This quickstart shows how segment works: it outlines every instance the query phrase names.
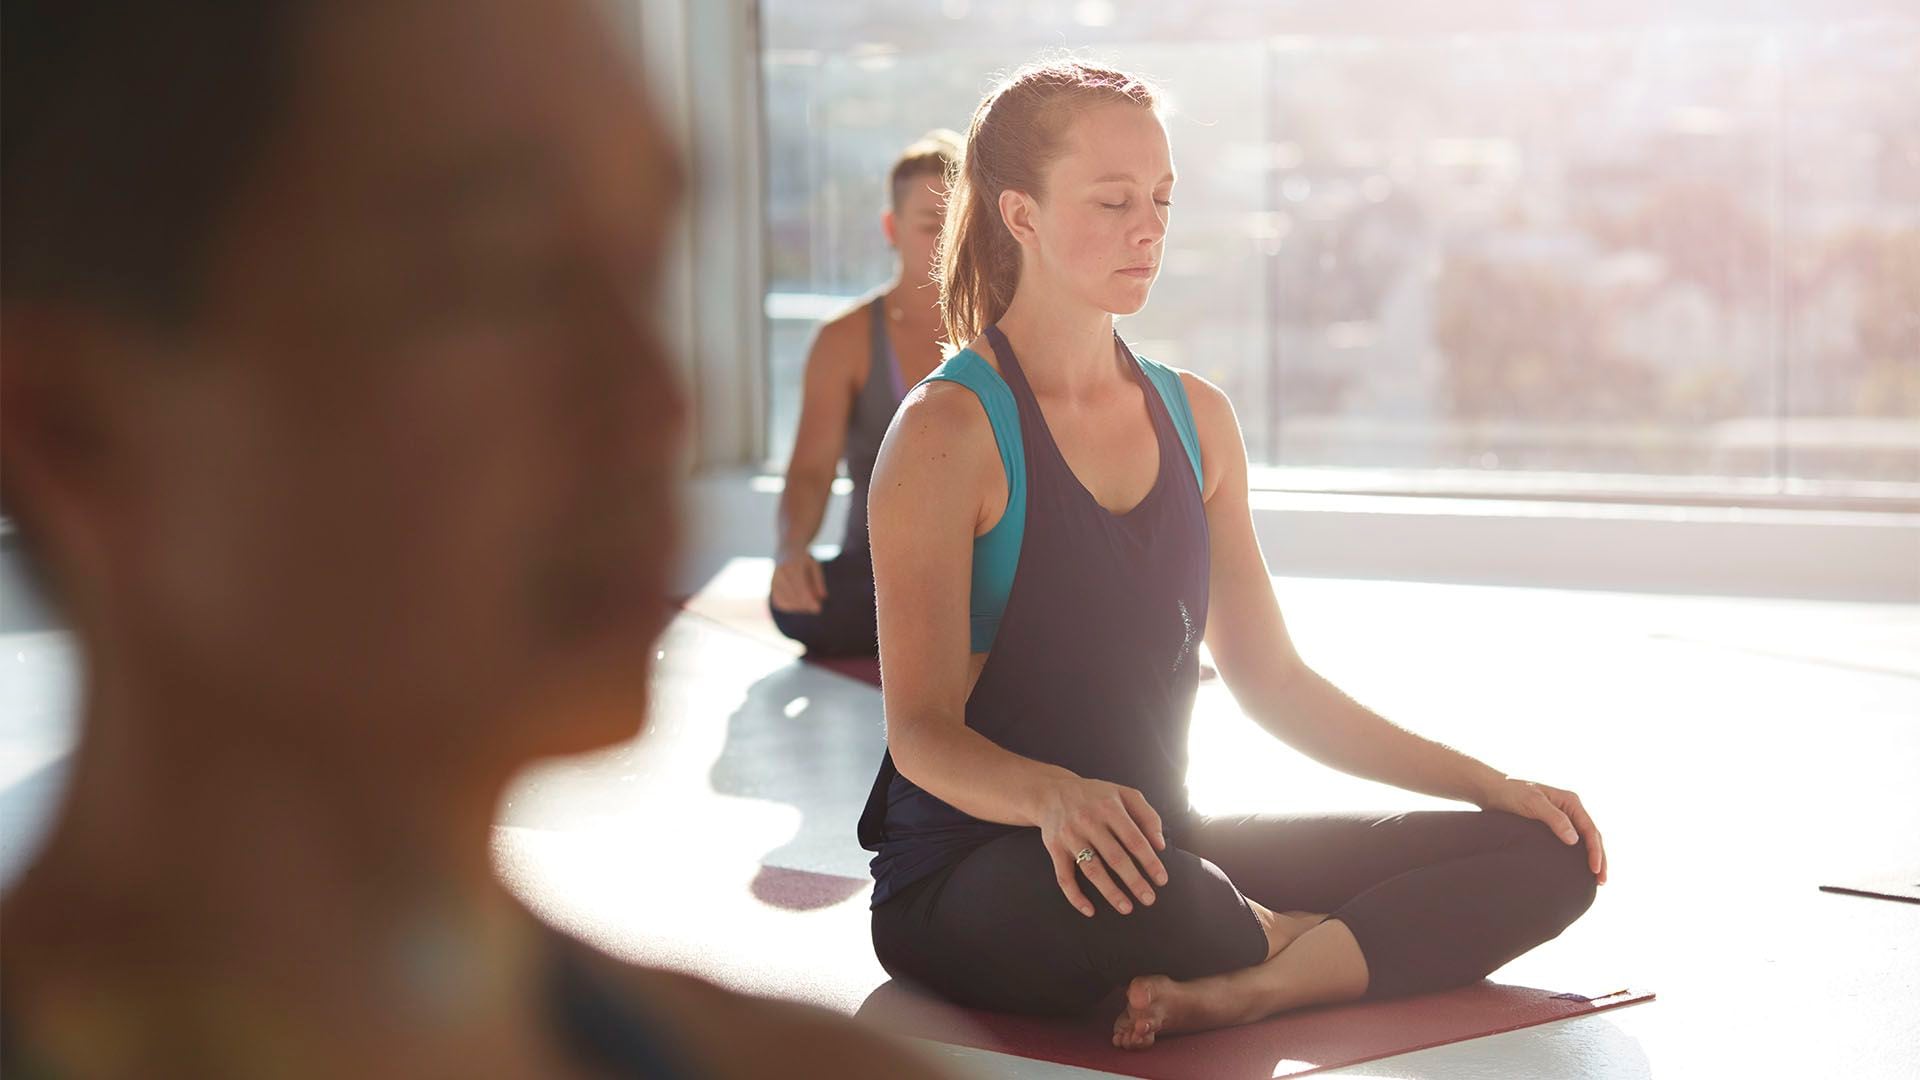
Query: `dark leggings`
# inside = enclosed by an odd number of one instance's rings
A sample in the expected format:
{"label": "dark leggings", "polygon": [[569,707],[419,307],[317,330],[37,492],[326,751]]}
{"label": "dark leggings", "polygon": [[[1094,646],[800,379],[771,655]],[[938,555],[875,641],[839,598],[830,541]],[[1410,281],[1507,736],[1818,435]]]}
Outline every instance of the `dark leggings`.
{"label": "dark leggings", "polygon": [[958,863],[915,883],[872,912],[875,952],[888,973],[967,1006],[1028,1013],[1066,1014],[1092,1007],[1136,975],[1161,974],[1183,980],[1235,971],[1264,961],[1267,941],[1247,899],[1273,910],[1324,913],[1347,924],[1367,961],[1370,997],[1390,997],[1468,984],[1559,933],[1589,908],[1596,890],[1584,845],[1565,845],[1540,822],[1489,811],[1429,811],[1391,814],[1262,815],[1197,819],[1184,837],[1161,854],[1170,882],[1155,889],[1156,902],[1122,917],[1082,878],[1097,915],[1086,919],[1062,896],[1037,829],[1023,829],[985,844]]}
{"label": "dark leggings", "polygon": [[821,564],[827,594],[818,613],[789,612],[769,607],[774,621],[781,633],[805,646],[808,655],[819,657],[877,656],[877,638],[874,585],[870,557],[864,550],[842,554]]}

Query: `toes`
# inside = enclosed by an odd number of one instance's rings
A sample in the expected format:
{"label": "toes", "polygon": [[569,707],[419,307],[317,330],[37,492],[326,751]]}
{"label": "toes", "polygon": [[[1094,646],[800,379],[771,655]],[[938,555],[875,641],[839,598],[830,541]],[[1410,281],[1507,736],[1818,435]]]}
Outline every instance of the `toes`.
{"label": "toes", "polygon": [[1157,1026],[1152,1018],[1130,1009],[1116,1020],[1112,1040],[1114,1046],[1124,1049],[1142,1049],[1154,1043]]}

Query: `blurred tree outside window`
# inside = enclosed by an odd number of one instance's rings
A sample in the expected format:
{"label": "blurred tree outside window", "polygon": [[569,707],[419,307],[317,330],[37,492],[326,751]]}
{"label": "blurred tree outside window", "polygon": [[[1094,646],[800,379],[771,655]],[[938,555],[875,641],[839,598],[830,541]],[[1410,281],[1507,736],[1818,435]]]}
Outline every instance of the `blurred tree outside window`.
{"label": "blurred tree outside window", "polygon": [[1234,400],[1264,486],[1843,499],[1871,506],[1920,505],[1920,93],[1920,12],[1891,2],[1781,3],[1762,20],[1737,3],[1632,4],[1603,15],[1560,4],[1382,4],[1000,0],[767,0],[761,5],[767,184],[770,457],[783,463],[797,414],[801,363],[817,322],[886,280],[892,264],[879,232],[885,172],[897,150],[930,126],[961,128],[995,75],[1061,45],[1154,77],[1173,98],[1169,125],[1179,179],[1163,272],[1148,308],[1120,325],[1139,351],[1217,381]]}

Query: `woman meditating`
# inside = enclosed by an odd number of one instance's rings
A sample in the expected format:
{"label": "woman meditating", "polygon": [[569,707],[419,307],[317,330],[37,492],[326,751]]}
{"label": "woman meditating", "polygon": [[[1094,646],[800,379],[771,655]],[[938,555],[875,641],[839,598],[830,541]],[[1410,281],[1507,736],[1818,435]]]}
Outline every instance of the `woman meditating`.
{"label": "woman meditating", "polygon": [[[1161,1035],[1245,1023],[1300,1006],[1437,990],[1472,982],[1559,933],[1588,908],[1607,869],[1600,833],[1573,792],[1519,779],[1402,729],[1352,700],[1302,662],[1289,638],[1250,519],[1246,450],[1230,402],[1213,384],[1135,355],[1115,333],[1112,319],[1143,308],[1162,259],[1176,177],[1154,87],[1125,73],[1066,60],[1025,68],[990,93],[974,114],[951,189],[939,264],[945,332],[961,349],[908,395],[882,447],[869,498],[888,747],[859,829],[876,877],[871,928],[878,957],[889,973],[968,1006],[1034,1013],[1082,1012],[1124,987],[1114,1044],[1143,1049]],[[1474,803],[1478,811],[1201,817],[1188,808],[1187,736],[1203,639],[1244,711],[1272,734],[1326,765],[1408,790]]]}
{"label": "woman meditating", "polygon": [[[905,149],[889,171],[890,207],[882,216],[882,231],[899,256],[897,277],[876,296],[821,327],[806,362],[801,412],[778,511],[778,545],[768,604],[776,627],[815,656],[875,656],[876,648],[875,602],[867,533],[867,488],[882,438],[905,392],[940,363],[938,293],[933,280],[933,259],[945,209],[945,177],[959,154],[959,135],[936,128]],[[822,564],[808,550],[823,520],[838,463],[844,458],[853,488],[839,554]]]}

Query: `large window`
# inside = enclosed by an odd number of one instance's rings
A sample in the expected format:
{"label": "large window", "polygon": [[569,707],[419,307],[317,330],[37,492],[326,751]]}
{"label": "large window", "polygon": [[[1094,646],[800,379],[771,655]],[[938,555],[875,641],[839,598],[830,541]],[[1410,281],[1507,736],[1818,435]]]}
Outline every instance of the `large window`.
{"label": "large window", "polygon": [[1578,4],[1468,5],[1470,20],[1419,0],[1375,5],[917,0],[768,0],[762,7],[768,198],[770,455],[778,465],[791,445],[804,352],[816,319],[887,279],[891,263],[877,227],[891,155],[929,126],[963,127],[994,74],[1063,44],[1154,77],[1174,98],[1171,133],[1179,180],[1163,273],[1147,309],[1120,327],[1141,352],[1220,382],[1235,401],[1263,482],[1274,486],[1836,500],[1881,505],[1920,499],[1920,93],[1920,18],[1888,3],[1768,4],[1774,22],[1752,23],[1737,4],[1658,5],[1694,12],[1685,18],[1567,16]]}

